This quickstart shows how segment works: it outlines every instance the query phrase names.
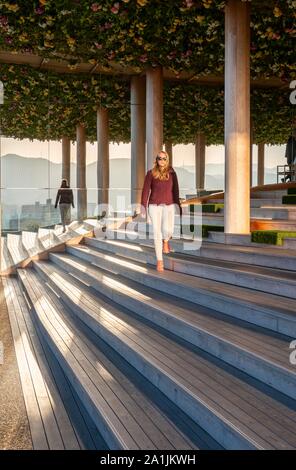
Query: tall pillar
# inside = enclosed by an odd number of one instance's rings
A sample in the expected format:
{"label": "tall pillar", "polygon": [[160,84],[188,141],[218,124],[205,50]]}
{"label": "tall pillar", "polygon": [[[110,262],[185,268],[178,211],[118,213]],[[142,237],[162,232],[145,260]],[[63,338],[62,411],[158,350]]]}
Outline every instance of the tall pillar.
{"label": "tall pillar", "polygon": [[196,137],[195,150],[195,160],[196,182],[196,190],[204,189],[205,185],[205,160],[206,142],[206,138],[204,133],[200,132],[198,132]]}
{"label": "tall pillar", "polygon": [[162,148],[163,144],[163,71],[161,66],[148,69],[146,73],[146,131],[147,151],[146,166],[147,170],[152,168],[155,157]]}
{"label": "tall pillar", "polygon": [[246,234],[250,233],[250,59],[249,55],[250,43],[250,3],[234,0],[228,0],[225,9],[225,213],[225,233]]}
{"label": "tall pillar", "polygon": [[62,179],[67,179],[67,180],[70,186],[70,140],[68,137],[64,136],[62,138]]}
{"label": "tall pillar", "polygon": [[98,204],[109,204],[109,116],[108,109],[104,108],[97,109],[97,176],[98,198]]}
{"label": "tall pillar", "polygon": [[258,185],[264,185],[264,170],[265,165],[264,161],[265,157],[265,145],[263,141],[262,143],[258,143],[258,171],[257,169],[258,175]]}
{"label": "tall pillar", "polygon": [[165,151],[168,153],[169,157],[169,162],[170,166],[173,166],[173,148],[172,141],[167,140],[165,143]]}
{"label": "tall pillar", "polygon": [[87,216],[87,202],[86,179],[86,134],[84,125],[78,124],[76,128],[77,154],[77,217],[79,221],[84,220]]}
{"label": "tall pillar", "polygon": [[145,156],[146,134],[146,77],[133,76],[131,80],[131,204],[140,204],[141,200],[141,194],[145,176]]}

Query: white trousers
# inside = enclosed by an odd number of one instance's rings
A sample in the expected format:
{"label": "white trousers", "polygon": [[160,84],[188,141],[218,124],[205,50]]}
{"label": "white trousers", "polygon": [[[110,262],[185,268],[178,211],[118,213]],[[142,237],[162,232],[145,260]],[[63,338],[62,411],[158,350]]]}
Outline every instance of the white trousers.
{"label": "white trousers", "polygon": [[162,247],[162,241],[163,239],[167,241],[172,237],[174,230],[174,222],[175,208],[175,204],[168,205],[164,204],[157,205],[155,204],[149,204],[148,208],[149,216],[150,216],[153,228],[154,242],[155,249],[156,255],[157,260],[163,260]]}

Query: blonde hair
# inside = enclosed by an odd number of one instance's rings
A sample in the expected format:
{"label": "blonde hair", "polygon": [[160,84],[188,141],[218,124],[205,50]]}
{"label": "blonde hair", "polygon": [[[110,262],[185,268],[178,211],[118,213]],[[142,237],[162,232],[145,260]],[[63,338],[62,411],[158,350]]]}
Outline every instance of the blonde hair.
{"label": "blonde hair", "polygon": [[[160,150],[155,158],[154,163],[152,170],[152,174],[154,178],[161,180],[168,180],[169,178],[169,173],[171,168],[169,162],[169,156],[167,152],[162,150],[161,151]],[[158,165],[157,157],[161,155],[162,154],[166,156],[166,164],[163,168]]]}

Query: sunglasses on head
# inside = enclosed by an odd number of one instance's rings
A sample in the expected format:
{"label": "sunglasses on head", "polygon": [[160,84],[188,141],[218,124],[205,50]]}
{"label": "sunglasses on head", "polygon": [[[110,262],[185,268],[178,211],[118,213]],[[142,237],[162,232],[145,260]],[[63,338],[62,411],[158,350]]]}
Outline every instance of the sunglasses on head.
{"label": "sunglasses on head", "polygon": [[163,157],[157,156],[157,158],[155,158],[159,161],[163,161],[161,160],[166,161],[167,159],[167,157]]}

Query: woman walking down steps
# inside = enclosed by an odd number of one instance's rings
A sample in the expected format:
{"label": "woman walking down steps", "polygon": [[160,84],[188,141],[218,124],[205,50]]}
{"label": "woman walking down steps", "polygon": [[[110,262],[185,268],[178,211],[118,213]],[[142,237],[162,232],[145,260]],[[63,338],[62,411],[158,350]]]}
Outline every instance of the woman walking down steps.
{"label": "woman walking down steps", "polygon": [[149,170],[146,174],[142,191],[141,204],[141,215],[146,218],[148,213],[152,222],[153,229],[154,243],[157,262],[157,271],[161,272],[164,271],[163,258],[163,253],[170,253],[169,239],[173,236],[174,226],[175,206],[178,206],[181,214],[181,207],[179,197],[179,186],[176,172],[169,164],[169,155],[164,151],[160,151],[157,155],[154,162],[153,168]]}
{"label": "woman walking down steps", "polygon": [[61,186],[57,193],[55,204],[55,209],[59,203],[59,207],[61,216],[61,220],[63,228],[63,234],[66,230],[66,225],[69,225],[71,221],[71,204],[74,209],[73,192],[68,183],[67,179],[62,179]]}

